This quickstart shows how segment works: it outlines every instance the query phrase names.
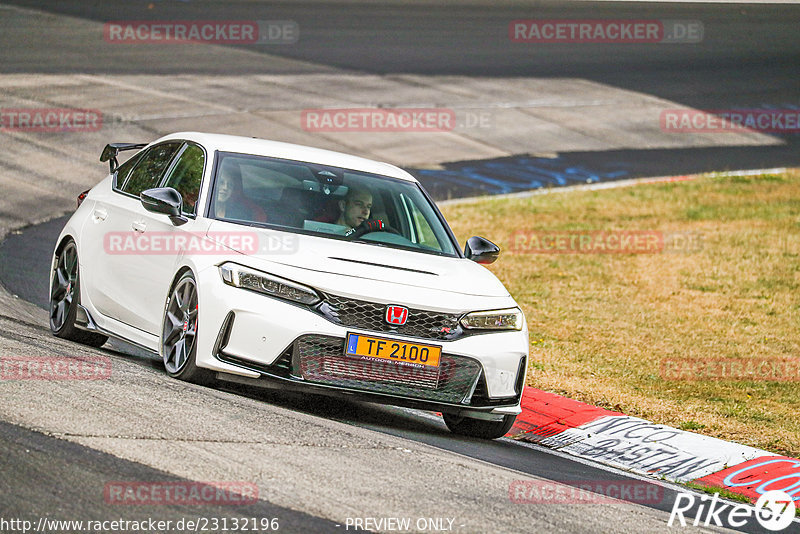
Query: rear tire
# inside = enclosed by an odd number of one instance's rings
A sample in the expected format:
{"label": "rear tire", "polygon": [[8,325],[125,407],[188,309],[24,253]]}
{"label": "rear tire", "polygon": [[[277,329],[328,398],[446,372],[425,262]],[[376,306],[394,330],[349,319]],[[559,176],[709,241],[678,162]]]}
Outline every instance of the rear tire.
{"label": "rear tire", "polygon": [[166,372],[170,376],[177,379],[203,385],[214,383],[214,375],[211,371],[197,367],[196,362],[197,345],[196,340],[198,315],[199,311],[197,287],[195,279],[191,271],[187,271],[177,280],[172,289],[165,308],[160,349]]}
{"label": "rear tire", "polygon": [[78,307],[80,303],[80,287],[77,248],[73,240],[69,240],[62,247],[56,258],[56,266],[52,275],[49,312],[51,332],[57,337],[99,348],[108,340],[108,336],[82,330],[76,327],[75,322]]}
{"label": "rear tire", "polygon": [[449,430],[455,434],[482,439],[496,439],[504,436],[512,427],[516,419],[516,415],[505,415],[501,421],[492,421],[472,418],[443,413],[443,419]]}

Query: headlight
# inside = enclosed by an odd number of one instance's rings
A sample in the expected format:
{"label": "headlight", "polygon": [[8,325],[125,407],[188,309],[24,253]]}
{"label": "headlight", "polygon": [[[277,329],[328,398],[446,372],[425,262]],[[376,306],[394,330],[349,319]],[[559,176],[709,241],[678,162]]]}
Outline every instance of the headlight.
{"label": "headlight", "polygon": [[522,311],[518,308],[510,308],[508,309],[474,312],[467,314],[461,319],[461,323],[464,328],[469,329],[502,330],[521,330],[523,325],[524,317]]}
{"label": "headlight", "polygon": [[271,296],[309,305],[317,304],[321,299],[314,289],[295,282],[258,271],[233,263],[226,263],[218,267],[224,282],[229,285],[250,290]]}

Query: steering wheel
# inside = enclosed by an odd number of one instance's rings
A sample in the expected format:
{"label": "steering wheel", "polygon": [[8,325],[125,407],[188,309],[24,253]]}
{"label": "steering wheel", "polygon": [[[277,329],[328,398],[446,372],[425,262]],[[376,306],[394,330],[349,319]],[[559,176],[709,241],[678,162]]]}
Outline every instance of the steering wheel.
{"label": "steering wheel", "polygon": [[356,239],[368,233],[377,232],[383,232],[392,233],[402,237],[402,234],[396,229],[384,223],[378,219],[371,219],[363,222],[357,227],[346,233],[345,236],[351,239]]}

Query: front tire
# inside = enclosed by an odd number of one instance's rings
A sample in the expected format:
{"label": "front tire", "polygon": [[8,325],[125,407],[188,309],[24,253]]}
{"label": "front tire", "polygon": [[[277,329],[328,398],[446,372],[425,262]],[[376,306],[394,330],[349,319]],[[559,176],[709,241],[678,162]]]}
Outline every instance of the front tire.
{"label": "front tire", "polygon": [[197,367],[196,360],[197,344],[196,340],[198,315],[199,311],[197,285],[194,277],[191,271],[186,271],[173,286],[165,309],[160,349],[166,372],[171,377],[198,384],[209,384],[213,382],[213,373],[208,370]]}
{"label": "front tire", "polygon": [[77,248],[74,241],[69,240],[62,247],[56,258],[56,265],[52,276],[49,311],[51,332],[57,337],[99,348],[108,340],[107,336],[97,333],[84,331],[76,327],[75,322],[78,307],[80,303],[80,289]]}
{"label": "front tire", "polygon": [[505,415],[502,420],[496,421],[484,420],[443,413],[443,419],[449,430],[455,434],[482,439],[496,439],[504,436],[512,427],[516,419],[516,415]]}

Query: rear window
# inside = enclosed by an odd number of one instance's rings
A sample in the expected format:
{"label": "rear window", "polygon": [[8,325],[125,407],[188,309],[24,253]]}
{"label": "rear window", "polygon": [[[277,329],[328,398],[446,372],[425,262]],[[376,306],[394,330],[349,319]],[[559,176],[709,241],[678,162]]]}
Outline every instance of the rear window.
{"label": "rear window", "polygon": [[175,188],[181,195],[183,200],[183,214],[194,215],[196,211],[196,205],[200,192],[205,162],[205,154],[202,148],[190,143],[181,152],[176,163],[170,172],[163,186]]}
{"label": "rear window", "polygon": [[173,142],[163,143],[150,148],[141,156],[138,159],[133,169],[127,177],[121,189],[124,192],[138,197],[142,191],[152,188],[157,187],[177,150],[183,143],[179,141]]}

